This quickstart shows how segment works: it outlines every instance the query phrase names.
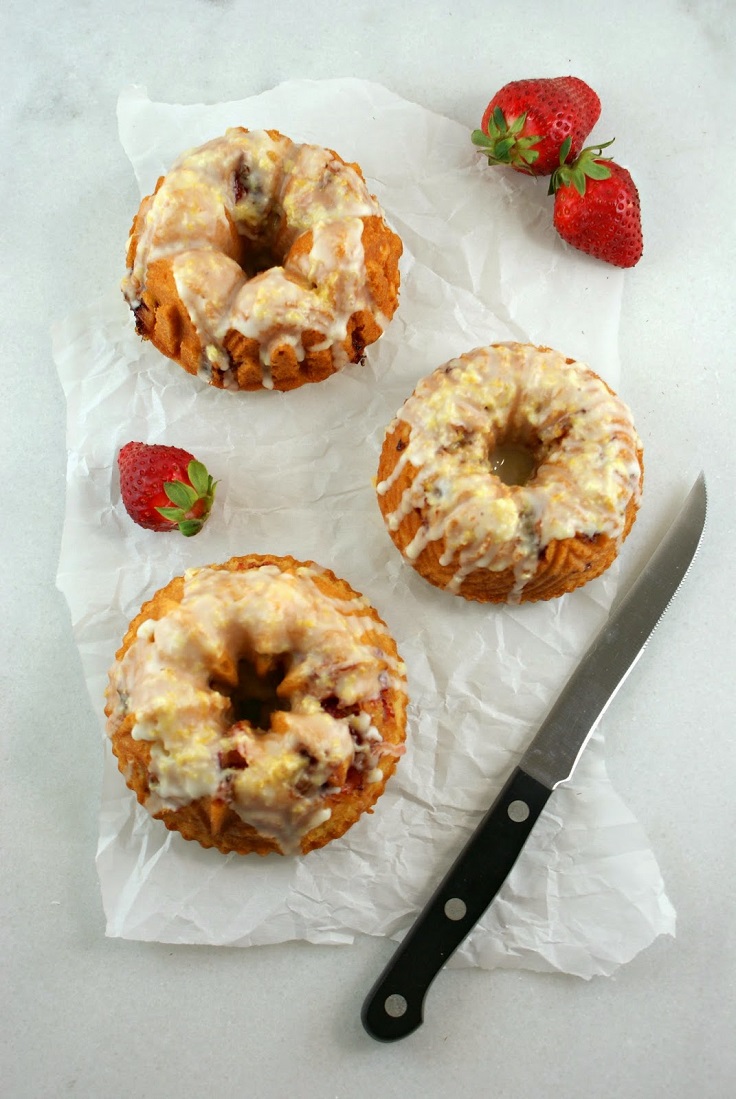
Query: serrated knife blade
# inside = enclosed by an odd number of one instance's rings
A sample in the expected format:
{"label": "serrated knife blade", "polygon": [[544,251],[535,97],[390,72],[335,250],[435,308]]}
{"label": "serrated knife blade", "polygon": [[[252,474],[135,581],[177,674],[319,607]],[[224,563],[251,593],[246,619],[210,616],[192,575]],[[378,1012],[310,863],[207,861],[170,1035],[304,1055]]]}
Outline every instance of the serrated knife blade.
{"label": "serrated knife blade", "polygon": [[707,509],[706,480],[701,472],[674,522],[643,570],[595,638],[559,696],[508,781],[393,956],[364,1002],[361,1017],[367,1033],[381,1041],[395,1041],[415,1031],[422,1024],[424,999],[431,982],[490,905],[509,874],[554,788],[569,780],[598,721],[640,657],[647,642],[688,571],[702,539]]}

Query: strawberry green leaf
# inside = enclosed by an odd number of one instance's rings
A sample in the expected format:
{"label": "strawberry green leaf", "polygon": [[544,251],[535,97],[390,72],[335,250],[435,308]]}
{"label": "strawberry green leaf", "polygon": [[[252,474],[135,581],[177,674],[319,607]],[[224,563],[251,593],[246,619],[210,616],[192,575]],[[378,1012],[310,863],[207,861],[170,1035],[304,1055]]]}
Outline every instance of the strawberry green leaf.
{"label": "strawberry green leaf", "polygon": [[490,147],[494,145],[494,140],[483,131],[478,128],[471,133],[471,139],[474,144],[480,147]]}
{"label": "strawberry green leaf", "polygon": [[592,179],[596,179],[600,180],[609,178],[611,174],[610,170],[604,162],[596,160],[586,165],[585,172],[586,176]]}
{"label": "strawberry green leaf", "polygon": [[168,498],[176,505],[186,511],[190,510],[198,500],[198,494],[194,488],[179,481],[164,482],[164,490]]}
{"label": "strawberry green leaf", "polygon": [[187,473],[190,481],[198,496],[206,496],[212,489],[212,479],[203,463],[194,459],[188,464]]}
{"label": "strawberry green leaf", "polygon": [[585,196],[586,186],[586,172],[579,170],[573,170],[571,174],[571,182],[581,196]]}
{"label": "strawberry green leaf", "polygon": [[185,520],[179,523],[179,530],[184,536],[189,537],[196,535],[202,528],[203,524],[201,520],[192,519],[188,520]]}
{"label": "strawberry green leaf", "polygon": [[186,512],[178,507],[159,507],[155,509],[162,517],[172,522],[177,523],[184,519]]}
{"label": "strawberry green leaf", "polygon": [[499,159],[504,159],[515,144],[513,137],[507,137],[496,142],[495,149],[495,157]]}

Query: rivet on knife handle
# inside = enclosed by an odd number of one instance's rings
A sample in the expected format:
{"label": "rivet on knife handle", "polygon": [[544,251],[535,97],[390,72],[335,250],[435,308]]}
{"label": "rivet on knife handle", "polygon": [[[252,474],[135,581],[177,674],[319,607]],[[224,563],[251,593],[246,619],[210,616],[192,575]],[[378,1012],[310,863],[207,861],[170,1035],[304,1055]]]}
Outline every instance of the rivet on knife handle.
{"label": "rivet on knife handle", "polygon": [[488,907],[508,876],[551,793],[549,789],[517,767],[369,994],[363,1006],[362,1019],[365,1029],[377,1040],[392,1041],[404,1037],[419,1027],[423,1020],[423,1001],[431,982]]}

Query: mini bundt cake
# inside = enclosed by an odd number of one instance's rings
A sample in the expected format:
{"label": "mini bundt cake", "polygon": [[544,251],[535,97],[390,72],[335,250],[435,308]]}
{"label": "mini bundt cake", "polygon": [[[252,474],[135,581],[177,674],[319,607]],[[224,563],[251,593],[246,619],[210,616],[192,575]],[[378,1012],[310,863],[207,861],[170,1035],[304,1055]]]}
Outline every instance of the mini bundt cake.
{"label": "mini bundt cake", "polygon": [[386,431],[377,476],[377,499],[390,535],[406,559],[433,585],[480,602],[526,602],[557,597],[600,575],[613,562],[637,515],[643,475],[642,450],[629,409],[590,368],[550,349],[517,343],[501,343],[472,351],[446,363],[420,382]]}
{"label": "mini bundt cake", "polygon": [[135,315],[137,332],[185,369],[217,387],[234,390],[291,389],[323,379],[362,357],[365,348],[380,337],[398,305],[400,239],[388,226],[377,200],[369,193],[359,166],[343,161],[334,151],[311,144],[297,144],[275,130],[257,131],[235,128],[179,158],[140,206],[131,227],[123,292]]}
{"label": "mini bundt cake", "polygon": [[368,601],[330,571],[292,558],[252,555],[189,571],[160,589],[131,622],[109,676],[105,708],[112,747],[127,783],[151,815],[189,839],[224,852],[297,854],[309,852],[344,834],[378,800],[404,749],[406,717],[405,669],[389,631]]}

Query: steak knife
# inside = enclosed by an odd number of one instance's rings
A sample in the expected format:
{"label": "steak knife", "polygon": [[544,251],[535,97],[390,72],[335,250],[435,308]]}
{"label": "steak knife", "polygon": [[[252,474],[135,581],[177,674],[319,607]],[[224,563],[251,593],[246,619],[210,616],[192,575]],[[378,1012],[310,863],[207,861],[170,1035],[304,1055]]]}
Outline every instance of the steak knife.
{"label": "steak knife", "polygon": [[424,998],[437,973],[474,927],[503,885],[554,789],[570,779],[595,726],[642,653],[643,648],[685,576],[700,544],[705,522],[707,503],[705,480],[701,472],[674,523],[635,582],[595,638],[504,787],[382,973],[363,1004],[361,1018],[366,1031],[377,1040],[389,1042],[408,1036],[422,1024]]}

